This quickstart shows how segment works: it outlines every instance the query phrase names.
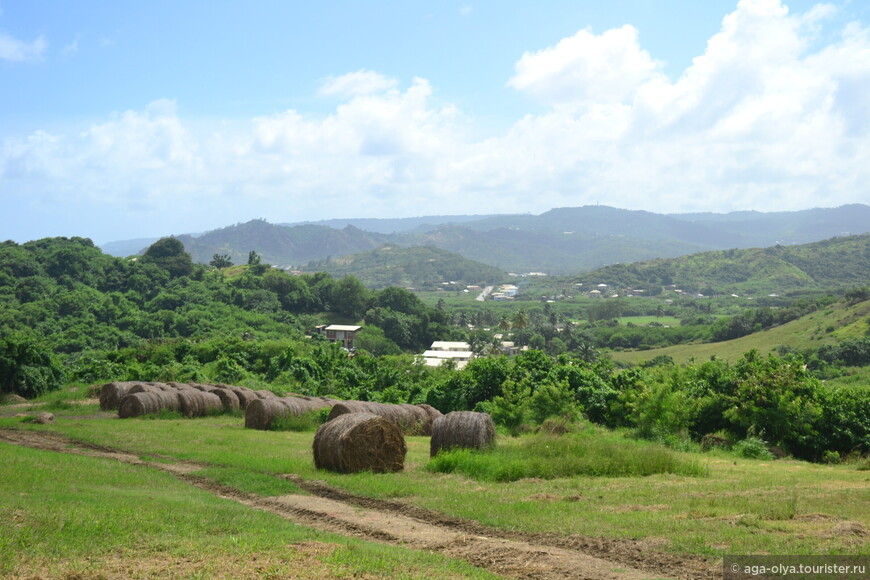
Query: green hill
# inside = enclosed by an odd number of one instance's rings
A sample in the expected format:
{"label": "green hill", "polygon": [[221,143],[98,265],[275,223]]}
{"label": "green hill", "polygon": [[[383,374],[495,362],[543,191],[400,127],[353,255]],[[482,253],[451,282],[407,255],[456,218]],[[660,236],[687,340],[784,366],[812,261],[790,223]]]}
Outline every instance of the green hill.
{"label": "green hill", "polygon": [[[197,263],[208,263],[215,254],[228,254],[235,263],[246,263],[249,251],[256,251],[266,262],[286,267],[373,250],[386,244],[405,247],[434,246],[503,270],[518,272],[541,271],[551,274],[576,274],[611,264],[678,257],[705,251],[807,243],[837,236],[868,233],[870,229],[870,206],[855,204],[838,208],[769,213],[751,212],[669,215],[599,206],[552,209],[539,215],[442,216],[394,219],[353,219],[286,225],[269,224],[264,220],[255,220],[197,235],[178,236]],[[131,255],[147,246],[143,241],[106,243],[104,250],[118,256]]]}
{"label": "green hill", "polygon": [[836,344],[845,339],[863,336],[867,333],[870,316],[870,300],[850,305],[840,301],[826,309],[813,312],[785,324],[733,340],[712,343],[679,345],[670,347],[640,351],[609,352],[608,356],[617,361],[635,364],[661,356],[670,356],[678,365],[692,360],[703,361],[713,358],[734,362],[747,352],[754,349],[764,354],[777,351],[781,346],[800,351],[817,348],[827,344]]}
{"label": "green hill", "polygon": [[291,227],[270,224],[264,220],[253,220],[249,222],[212,231],[197,237],[185,235],[178,238],[196,263],[208,263],[215,254],[228,254],[235,264],[246,263],[250,251],[256,251],[265,262],[280,266],[298,266],[313,260],[323,259],[329,256],[339,256],[379,247],[389,240],[386,236],[363,231],[350,225],[340,230],[318,225],[302,225]]}
{"label": "green hill", "polygon": [[389,286],[412,287],[419,289],[433,289],[448,281],[461,282],[465,284],[486,284],[498,282],[504,278],[505,273],[499,269],[463,257],[455,253],[429,246],[422,246],[406,248],[388,245],[372,251],[310,263],[304,269],[311,272],[324,271],[336,277],[352,275],[371,288],[384,288]]}
{"label": "green hill", "polygon": [[699,292],[705,294],[784,294],[794,292],[825,291],[866,284],[870,277],[870,234],[842,237],[803,245],[704,252],[683,257],[609,266],[575,277],[573,283],[588,286],[604,283],[616,288],[635,288],[658,292],[662,287],[675,286],[686,292]]}

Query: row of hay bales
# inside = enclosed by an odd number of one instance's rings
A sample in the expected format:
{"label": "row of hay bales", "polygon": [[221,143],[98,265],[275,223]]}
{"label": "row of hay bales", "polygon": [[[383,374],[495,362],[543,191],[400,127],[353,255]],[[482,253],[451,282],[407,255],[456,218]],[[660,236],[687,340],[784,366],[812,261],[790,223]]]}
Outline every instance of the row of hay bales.
{"label": "row of hay bales", "polygon": [[404,458],[407,450],[404,434],[431,435],[430,456],[435,456],[439,451],[457,447],[479,449],[491,448],[495,440],[494,424],[489,414],[467,411],[456,411],[443,415],[436,409],[426,404],[390,404],[362,401],[340,401],[326,397],[293,396],[279,397],[270,391],[218,384],[136,382],[114,382],[103,385],[99,395],[101,410],[117,409],[121,418],[157,413],[163,410],[177,411],[191,418],[241,409],[245,411],[245,427],[264,430],[270,428],[275,419],[289,415],[298,415],[331,407],[327,420],[315,434],[313,446],[315,467],[346,473],[368,470],[381,473],[398,471],[404,468]]}
{"label": "row of hay bales", "polygon": [[117,410],[121,418],[133,417],[165,411],[178,411],[189,417],[196,417],[244,409],[254,401],[278,398],[275,394],[267,390],[254,390],[244,387],[219,384],[175,383],[129,381],[108,383],[102,386],[99,397],[101,410]]}
{"label": "row of hay bales", "polygon": [[276,419],[292,415],[299,416],[309,412],[332,407],[340,401],[326,397],[293,396],[289,397],[262,398],[251,402],[245,409],[245,428],[264,430],[271,429]]}
{"label": "row of hay bales", "polygon": [[430,435],[433,421],[442,415],[438,410],[426,404],[392,404],[364,401],[340,401],[326,397],[294,396],[259,400],[245,408],[245,424],[247,428],[266,430],[270,429],[276,420],[289,415],[301,415],[307,412],[331,408],[327,420],[330,422],[341,415],[365,412],[382,417],[397,425],[404,434],[423,435]]}
{"label": "row of hay bales", "polygon": [[[397,422],[363,409],[355,412],[341,413],[333,417],[318,429],[313,442],[314,463],[317,468],[346,473],[370,470],[377,473],[401,471],[404,467],[404,459],[407,449],[402,430]],[[431,424],[430,456],[434,456],[440,451],[459,447],[464,448],[485,449],[493,446],[495,441],[495,428],[491,416],[485,413],[466,411],[456,411],[437,417]]]}

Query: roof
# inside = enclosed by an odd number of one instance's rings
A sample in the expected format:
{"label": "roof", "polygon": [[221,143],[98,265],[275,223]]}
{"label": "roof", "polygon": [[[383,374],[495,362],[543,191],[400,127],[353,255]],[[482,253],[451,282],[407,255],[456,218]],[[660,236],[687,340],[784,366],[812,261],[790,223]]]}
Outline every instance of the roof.
{"label": "roof", "polygon": [[432,351],[470,351],[470,346],[467,342],[461,341],[449,342],[451,341],[434,341],[431,346]]}
{"label": "roof", "polygon": [[453,351],[433,350],[429,350],[424,352],[422,356],[426,358],[450,359],[451,358],[470,358],[475,354],[471,351]]}
{"label": "roof", "polygon": [[359,331],[363,326],[345,325],[330,325],[326,327],[326,330],[331,331]]}

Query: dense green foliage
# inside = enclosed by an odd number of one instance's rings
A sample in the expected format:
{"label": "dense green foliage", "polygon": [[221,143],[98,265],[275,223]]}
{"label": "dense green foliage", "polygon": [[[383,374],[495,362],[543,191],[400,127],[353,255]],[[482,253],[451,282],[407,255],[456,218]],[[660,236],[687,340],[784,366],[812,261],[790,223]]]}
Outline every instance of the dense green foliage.
{"label": "dense green foliage", "polygon": [[[680,256],[710,250],[763,247],[779,244],[804,244],[840,235],[844,232],[865,233],[870,222],[870,207],[857,204],[838,208],[772,213],[743,212],[726,214],[666,215],[598,206],[553,209],[540,215],[450,216],[388,220],[333,220],[316,224],[276,225],[258,219],[195,236],[179,236],[196,263],[208,263],[215,254],[226,254],[237,264],[243,263],[248,251],[253,248],[268,262],[284,267],[365,252],[384,246],[433,246],[503,270],[518,272],[541,271],[553,274],[575,274],[611,264]],[[369,278],[362,270],[349,270],[339,273]],[[124,250],[121,254],[129,253],[129,245],[111,244]],[[396,280],[387,283],[407,285]]]}
{"label": "dense green foliage", "polygon": [[[248,255],[249,266],[216,270],[193,264],[179,241],[169,238],[156,242],[138,260],[108,257],[85,238],[39,240],[20,245],[8,241],[0,245],[0,362],[3,371],[0,390],[31,396],[57,387],[64,378],[80,381],[160,378],[167,380],[265,381],[278,379],[283,372],[296,372],[294,386],[306,382],[305,374],[297,368],[279,368],[272,357],[281,353],[285,362],[297,354],[307,358],[311,352],[347,359],[346,354],[334,352],[334,345],[305,341],[303,335],[319,322],[372,320],[369,334],[382,337],[382,352],[397,353],[404,349],[420,350],[450,332],[444,314],[421,303],[412,293],[395,288],[372,293],[353,277],[335,279],[325,273],[297,276],[263,265],[256,254]],[[348,395],[364,380],[349,382]],[[373,366],[361,357],[357,367]]]}
{"label": "dense green foliage", "polygon": [[369,252],[312,262],[305,267],[306,271],[325,271],[334,276],[355,276],[369,288],[384,288],[389,286],[410,287],[418,289],[438,289],[448,282],[451,288],[458,286],[463,289],[467,285],[483,285],[496,283],[504,278],[505,273],[498,269],[431,246],[421,246],[406,248],[394,246],[385,246]]}
{"label": "dense green foliage", "polygon": [[573,282],[593,286],[602,282],[618,289],[633,288],[657,294],[662,287],[675,286],[687,292],[709,295],[753,292],[760,294],[777,293],[781,294],[801,290],[843,288],[865,283],[870,277],[870,234],[837,238],[798,246],[776,246],[759,249],[736,249],[706,252],[678,258],[653,260],[629,264],[616,264],[576,277]]}
{"label": "dense green foliage", "polygon": [[[820,367],[867,364],[867,337],[855,337],[809,353],[765,357],[751,351],[735,363],[714,360],[679,368],[663,358],[641,368],[621,369],[599,356],[594,345],[615,327],[641,335],[641,328],[622,327],[605,318],[580,329],[551,304],[502,312],[482,310],[453,326],[445,307],[428,307],[413,293],[395,286],[372,292],[353,276],[336,279],[325,273],[295,276],[262,263],[257,252],[248,253],[248,265],[217,269],[195,264],[172,238],[158,242],[139,259],[118,259],[103,254],[88,240],[59,238],[0,245],[0,391],[34,396],[70,381],[93,383],[113,380],[210,381],[349,399],[431,404],[442,411],[474,409],[490,412],[501,428],[517,434],[551,417],[584,418],[605,427],[629,429],[641,437],[679,444],[719,433],[731,443],[757,437],[796,456],[818,460],[870,450],[870,388],[828,388],[813,374]],[[469,340],[480,355],[461,370],[425,367],[410,354],[427,348],[434,340]],[[354,355],[318,335],[306,339],[305,332],[324,322],[365,323]],[[808,303],[788,308],[754,310],[749,321],[753,327],[774,324],[814,306]],[[531,349],[515,357],[496,355],[495,329]],[[659,326],[644,330],[667,338],[679,335]],[[732,320],[706,325],[710,329],[730,326]],[[861,300],[861,291],[849,291],[849,301]]]}

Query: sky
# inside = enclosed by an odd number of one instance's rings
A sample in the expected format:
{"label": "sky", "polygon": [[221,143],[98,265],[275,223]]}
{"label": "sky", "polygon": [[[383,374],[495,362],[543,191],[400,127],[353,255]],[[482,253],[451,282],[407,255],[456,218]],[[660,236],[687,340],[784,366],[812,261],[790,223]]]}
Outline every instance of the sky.
{"label": "sky", "polygon": [[429,215],[541,213],[553,208],[598,204],[661,213],[800,210],[870,201],[870,1],[705,0],[398,1],[172,0],[0,0],[0,240],[23,242],[49,236],[88,237],[96,243],[206,231],[256,219],[285,223],[335,218],[411,217]]}

